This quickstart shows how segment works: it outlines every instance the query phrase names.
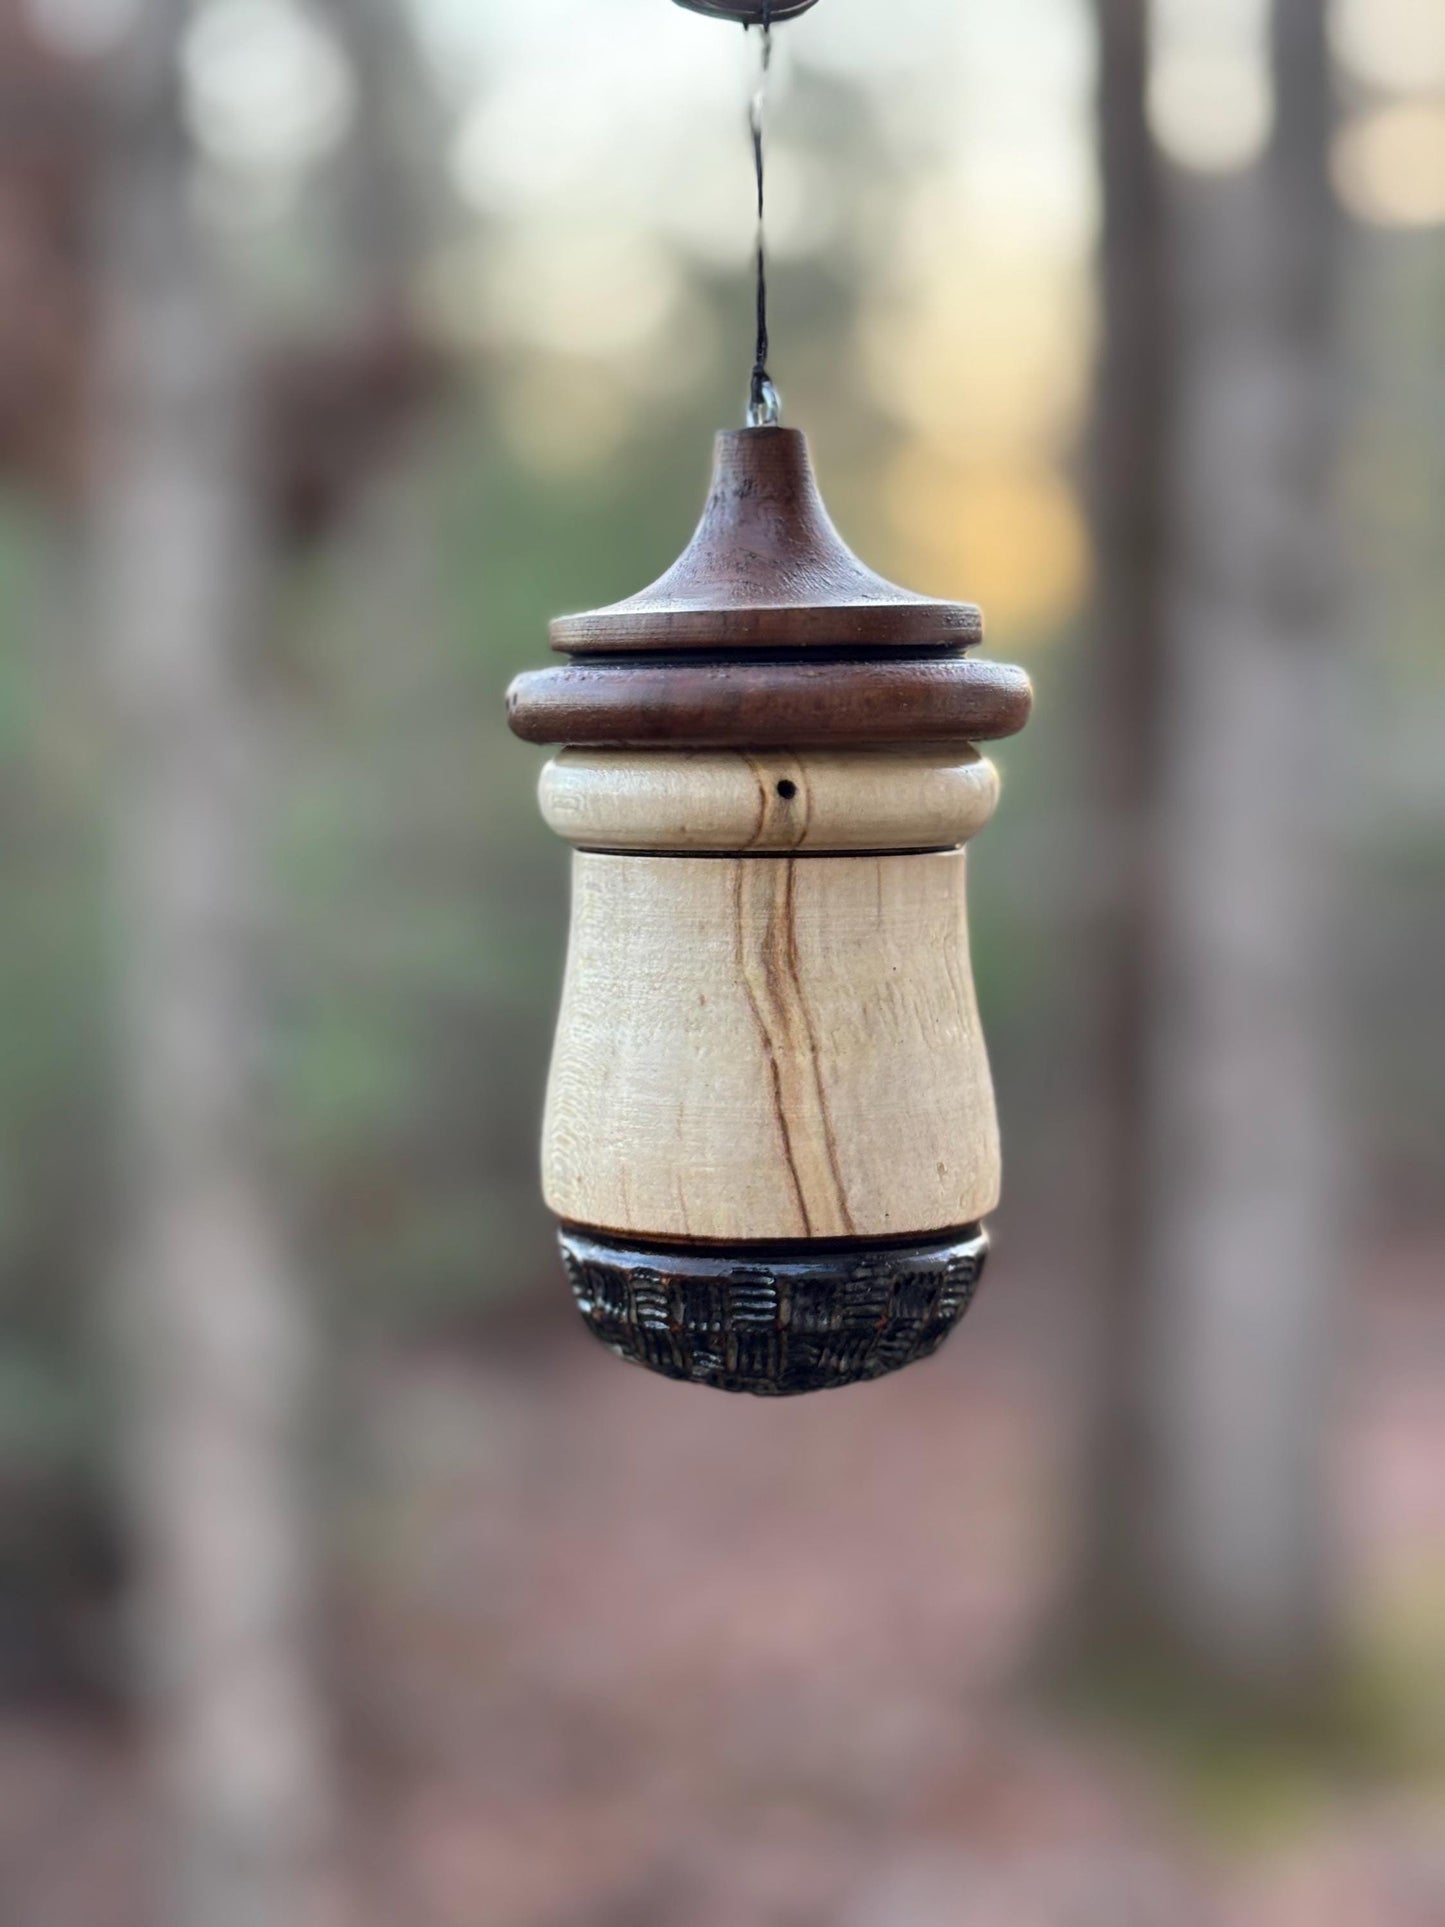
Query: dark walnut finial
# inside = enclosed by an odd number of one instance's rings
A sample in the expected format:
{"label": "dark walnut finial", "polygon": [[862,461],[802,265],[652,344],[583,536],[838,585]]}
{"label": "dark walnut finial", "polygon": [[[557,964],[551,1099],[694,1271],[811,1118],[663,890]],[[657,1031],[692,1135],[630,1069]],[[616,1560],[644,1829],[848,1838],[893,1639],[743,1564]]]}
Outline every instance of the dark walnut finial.
{"label": "dark walnut finial", "polygon": [[693,650],[960,649],[982,640],[982,615],[975,606],[916,595],[882,578],[855,556],[834,527],[818,490],[806,436],[798,429],[771,427],[723,432],[717,439],[712,486],[700,524],[682,557],[651,587],[607,609],[558,619],[550,626],[554,648],[572,654]]}
{"label": "dark walnut finial", "polygon": [[800,430],[775,427],[724,432],[717,438],[712,485],[700,524],[681,558],[650,588],[609,608],[561,618],[552,625],[553,646],[574,658],[568,665],[520,676],[508,695],[512,731],[532,743],[578,747],[805,748],[974,743],[1010,736],[1026,726],[1033,698],[1024,672],[964,654],[983,634],[977,607],[916,595],[886,580],[858,560],[834,527],[818,489],[806,437]]}
{"label": "dark walnut finial", "polygon": [[770,6],[763,0],[676,0],[676,4],[707,17],[722,19],[746,26],[760,26],[767,22],[776,24],[793,19],[810,10],[819,0],[773,0]]}

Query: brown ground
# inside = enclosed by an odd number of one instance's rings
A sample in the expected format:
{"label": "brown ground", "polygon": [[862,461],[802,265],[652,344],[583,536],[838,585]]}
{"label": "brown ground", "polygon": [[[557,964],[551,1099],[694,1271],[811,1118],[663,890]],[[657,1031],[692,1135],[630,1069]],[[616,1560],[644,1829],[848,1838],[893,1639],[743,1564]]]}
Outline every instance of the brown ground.
{"label": "brown ground", "polygon": [[[1341,1515],[1355,1626],[1377,1685],[1385,1663],[1407,1686],[1399,1746],[1306,1754],[1281,1742],[1161,1737],[1064,1713],[1021,1687],[1058,1567],[1068,1430],[1067,1360],[1048,1358],[1007,1305],[1004,1273],[941,1361],[876,1387],[773,1408],[673,1387],[613,1363],[578,1330],[501,1334],[481,1357],[454,1352],[388,1358],[365,1383],[372,1438],[342,1566],[352,1572],[344,1676],[365,1914],[392,1927],[1234,1927],[1440,1927],[1445,1921],[1445,1849],[1439,1756],[1398,1757],[1424,1733],[1445,1598],[1445,1306],[1432,1291],[1440,1254],[1400,1257],[1373,1287],[1340,1443]],[[125,1741],[78,1722],[0,1728],[0,1864],[9,1890],[3,1927],[150,1927],[137,1895],[142,1808]]]}

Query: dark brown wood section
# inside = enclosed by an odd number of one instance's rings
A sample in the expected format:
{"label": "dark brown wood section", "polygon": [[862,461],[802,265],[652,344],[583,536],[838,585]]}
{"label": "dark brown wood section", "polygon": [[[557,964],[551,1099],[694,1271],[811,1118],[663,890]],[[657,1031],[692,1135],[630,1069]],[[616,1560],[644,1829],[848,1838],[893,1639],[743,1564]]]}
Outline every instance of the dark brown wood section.
{"label": "dark brown wood section", "polygon": [[507,719],[522,741],[590,748],[638,748],[657,743],[692,750],[767,750],[937,742],[993,742],[1021,731],[1033,709],[1033,686],[1024,672],[1005,663],[976,663],[960,657],[824,663],[579,663],[518,676],[507,694]]}
{"label": "dark brown wood section", "polygon": [[914,1244],[759,1248],[730,1251],[630,1246],[565,1226],[559,1242],[578,1306],[594,1335],[618,1355],[667,1377],[767,1398],[799,1395],[877,1379],[932,1355],[960,1322],[978,1290],[988,1252],[987,1232],[977,1226]]}
{"label": "dark brown wood section", "polygon": [[792,748],[976,742],[1001,739],[1021,732],[1030,718],[1033,696],[1029,677],[1017,667],[957,657],[915,659],[646,664],[575,664],[525,674],[515,680],[508,696],[509,723],[515,734],[531,743],[583,747],[669,745],[680,747]]}
{"label": "dark brown wood section", "polygon": [[684,555],[656,584],[627,600],[599,611],[560,618],[551,625],[553,647],[568,654],[822,650],[964,648],[982,640],[983,622],[978,607],[914,595],[869,570],[847,547],[828,516],[815,479],[806,436],[791,428],[762,428],[723,432],[717,439],[713,486],[700,524]]}
{"label": "dark brown wood section", "polygon": [[762,25],[767,18],[775,24],[796,18],[817,4],[817,0],[774,0],[770,8],[761,0],[675,0],[684,8],[704,15],[746,25]]}

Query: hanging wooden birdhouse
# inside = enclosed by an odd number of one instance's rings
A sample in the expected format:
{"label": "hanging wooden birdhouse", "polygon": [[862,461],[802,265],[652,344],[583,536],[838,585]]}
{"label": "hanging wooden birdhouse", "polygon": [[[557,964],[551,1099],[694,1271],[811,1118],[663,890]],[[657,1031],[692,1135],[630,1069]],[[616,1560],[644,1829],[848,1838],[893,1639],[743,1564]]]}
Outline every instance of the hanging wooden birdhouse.
{"label": "hanging wooden birdhouse", "polygon": [[[544,1122],[543,1179],[577,1301],[593,1332],[619,1354],[667,1375],[734,1391],[786,1396],[875,1378],[931,1354],[966,1311],[980,1278],[1000,1185],[999,1129],[969,960],[965,847],[995,812],[998,776],[976,745],[1020,731],[1033,700],[1025,674],[968,655],[983,633],[978,608],[910,594],[875,575],[845,546],[822,505],[804,435],[769,424],[720,435],[707,509],[685,554],[655,585],[622,604],[554,622],[551,639],[568,663],[519,677],[508,697],[512,730],[532,743],[561,747],[540,780],[545,820],[575,848],[572,934]],[[761,324],[752,419],[773,414]]]}

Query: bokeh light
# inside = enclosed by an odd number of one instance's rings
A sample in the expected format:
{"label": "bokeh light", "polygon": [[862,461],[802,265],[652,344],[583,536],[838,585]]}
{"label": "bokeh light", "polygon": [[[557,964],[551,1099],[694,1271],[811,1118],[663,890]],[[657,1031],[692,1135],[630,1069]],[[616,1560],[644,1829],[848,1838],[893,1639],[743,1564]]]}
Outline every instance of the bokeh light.
{"label": "bokeh light", "polygon": [[1042,639],[1057,638],[1088,590],[1091,568],[1090,540],[1079,496],[1057,469],[1040,464],[982,462],[972,466],[952,460],[936,446],[915,443],[894,460],[887,477],[888,506],[909,579],[925,591],[980,602],[992,631],[1009,638],[1009,646],[1026,654]]}
{"label": "bokeh light", "polygon": [[1263,0],[1213,0],[1205,7],[1192,0],[1156,0],[1156,41],[1149,95],[1150,122],[1162,147],[1179,165],[1206,172],[1227,172],[1244,168],[1262,152],[1272,127],[1273,103],[1266,54],[1266,8]]}
{"label": "bokeh light", "polygon": [[1445,86],[1445,8],[1431,0],[1337,0],[1329,11],[1335,55],[1353,78],[1383,90],[1409,92]]}
{"label": "bokeh light", "polygon": [[289,0],[207,0],[186,37],[183,58],[188,116],[200,149],[225,169],[256,175],[292,174],[335,148],[345,133],[351,106],[350,77],[328,32],[313,13]]}
{"label": "bokeh light", "polygon": [[139,0],[25,0],[25,9],[38,34],[56,48],[81,57],[92,57],[106,53],[118,43],[131,24]]}
{"label": "bokeh light", "polygon": [[1336,136],[1332,156],[1333,176],[1343,203],[1359,220],[1388,227],[1419,228],[1445,223],[1445,103],[1403,102],[1355,115]]}

